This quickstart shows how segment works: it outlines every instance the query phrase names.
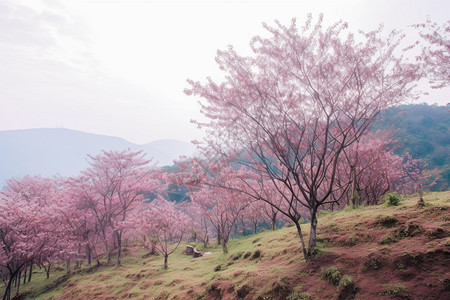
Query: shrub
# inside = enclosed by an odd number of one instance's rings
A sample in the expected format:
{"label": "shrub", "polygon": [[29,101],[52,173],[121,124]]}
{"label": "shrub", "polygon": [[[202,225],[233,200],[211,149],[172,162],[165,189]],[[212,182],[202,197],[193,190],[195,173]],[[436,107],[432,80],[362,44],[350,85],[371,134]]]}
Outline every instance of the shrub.
{"label": "shrub", "polygon": [[338,286],[342,278],[343,274],[341,269],[337,267],[333,266],[326,268],[323,274],[324,279],[331,284]]}
{"label": "shrub", "polygon": [[408,292],[408,290],[404,285],[400,284],[387,284],[386,287],[386,289],[380,292],[379,295],[381,296],[385,296],[394,294],[398,294],[402,293],[403,294],[407,294]]}
{"label": "shrub", "polygon": [[397,236],[390,234],[389,234],[385,236],[380,240],[381,245],[382,244],[387,244],[394,243],[399,241],[399,238]]}
{"label": "shrub", "polygon": [[402,198],[401,196],[395,193],[390,193],[392,194],[388,194],[387,197],[386,202],[388,206],[396,206],[400,205]]}
{"label": "shrub", "polygon": [[371,269],[372,270],[378,270],[382,268],[383,266],[382,262],[377,258],[375,257],[373,257],[364,263],[364,264],[362,268],[363,272],[365,272]]}
{"label": "shrub", "polygon": [[353,283],[352,277],[348,275],[344,275],[346,276],[343,276],[339,283],[339,286],[346,286]]}

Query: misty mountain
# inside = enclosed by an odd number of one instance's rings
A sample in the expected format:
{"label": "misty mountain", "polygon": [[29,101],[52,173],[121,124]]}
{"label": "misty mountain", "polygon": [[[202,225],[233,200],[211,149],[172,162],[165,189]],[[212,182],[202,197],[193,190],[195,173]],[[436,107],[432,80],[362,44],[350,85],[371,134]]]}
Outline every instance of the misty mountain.
{"label": "misty mountain", "polygon": [[191,144],[182,141],[166,139],[154,141],[143,145],[136,145],[121,138],[94,134],[79,131],[57,128],[59,129],[33,129],[0,131],[0,186],[4,184],[6,179],[14,177],[22,177],[27,174],[48,177],[58,174],[62,176],[70,176],[75,175],[88,166],[86,159],[88,154],[93,155],[99,154],[103,150],[121,150],[130,149],[134,151],[142,150],[146,153],[148,158],[153,158],[152,163],[157,163],[158,166],[171,165],[180,155],[191,156],[195,153],[195,147]]}

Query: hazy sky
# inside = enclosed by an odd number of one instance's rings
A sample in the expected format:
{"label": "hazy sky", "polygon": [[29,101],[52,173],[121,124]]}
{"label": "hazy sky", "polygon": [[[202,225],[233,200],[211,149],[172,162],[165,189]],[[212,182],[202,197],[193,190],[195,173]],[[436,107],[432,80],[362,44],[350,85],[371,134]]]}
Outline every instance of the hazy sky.
{"label": "hazy sky", "polygon": [[[0,130],[62,127],[94,133],[118,136],[136,143],[145,143],[157,139],[170,138],[188,141],[200,137],[200,132],[190,123],[190,119],[199,118],[199,108],[195,98],[184,96],[187,78],[203,81],[207,76],[217,76],[217,67],[214,60],[216,51],[231,44],[241,53],[248,53],[250,39],[255,35],[263,33],[261,22],[272,23],[275,18],[286,24],[295,16],[301,24],[309,11],[315,16],[322,12],[327,24],[343,19],[349,23],[351,29],[374,29],[383,22],[386,29],[410,30],[408,25],[425,21],[426,17],[441,23],[450,17],[450,0],[365,0],[333,1],[235,0],[231,1],[201,0],[27,0],[0,0]],[[448,89],[432,93],[421,100],[425,102],[443,104],[450,102]]]}

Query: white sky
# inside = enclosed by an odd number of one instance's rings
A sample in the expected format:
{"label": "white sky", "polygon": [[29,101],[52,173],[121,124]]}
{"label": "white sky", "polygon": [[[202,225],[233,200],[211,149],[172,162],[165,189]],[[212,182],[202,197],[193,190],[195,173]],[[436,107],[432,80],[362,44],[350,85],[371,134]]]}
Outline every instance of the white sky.
{"label": "white sky", "polygon": [[[261,22],[273,23],[276,18],[286,25],[295,16],[301,25],[309,11],[315,16],[324,12],[325,23],[330,24],[341,19],[348,22],[351,29],[373,30],[382,22],[388,30],[395,28],[409,33],[408,25],[424,22],[427,16],[441,24],[450,17],[450,0],[352,0],[344,1],[230,0],[147,0],[0,0],[0,130],[62,127],[94,133],[117,136],[136,143],[146,143],[156,139],[169,138],[189,141],[200,137],[201,133],[188,120],[200,118],[197,99],[183,95],[183,89],[187,87],[186,78],[203,81],[208,76],[215,76],[219,73],[214,59],[217,50],[233,44],[239,53],[249,53],[249,41],[254,35],[264,34]],[[450,102],[448,89],[430,92],[421,102],[444,104]]]}

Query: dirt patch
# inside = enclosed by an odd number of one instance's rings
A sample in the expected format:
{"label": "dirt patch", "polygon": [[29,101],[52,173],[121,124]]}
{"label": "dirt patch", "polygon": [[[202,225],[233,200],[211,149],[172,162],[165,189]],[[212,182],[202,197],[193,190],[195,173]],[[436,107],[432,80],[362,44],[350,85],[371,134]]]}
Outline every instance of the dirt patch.
{"label": "dirt patch", "polygon": [[427,230],[426,235],[429,239],[440,239],[444,238],[449,237],[449,235],[448,231],[440,227],[434,227],[436,228],[431,228]]}
{"label": "dirt patch", "polygon": [[233,283],[229,281],[216,281],[211,284],[209,288],[207,288],[204,295],[204,299],[207,300],[229,299],[233,299],[234,289]]}
{"label": "dirt patch", "polygon": [[375,222],[374,221],[375,226],[380,226],[384,228],[392,228],[398,226],[400,222],[399,221],[396,217],[390,216],[379,216]]}
{"label": "dirt patch", "polygon": [[239,299],[243,299],[252,291],[252,287],[251,289],[248,285],[243,285],[242,287],[237,290],[237,296]]}

